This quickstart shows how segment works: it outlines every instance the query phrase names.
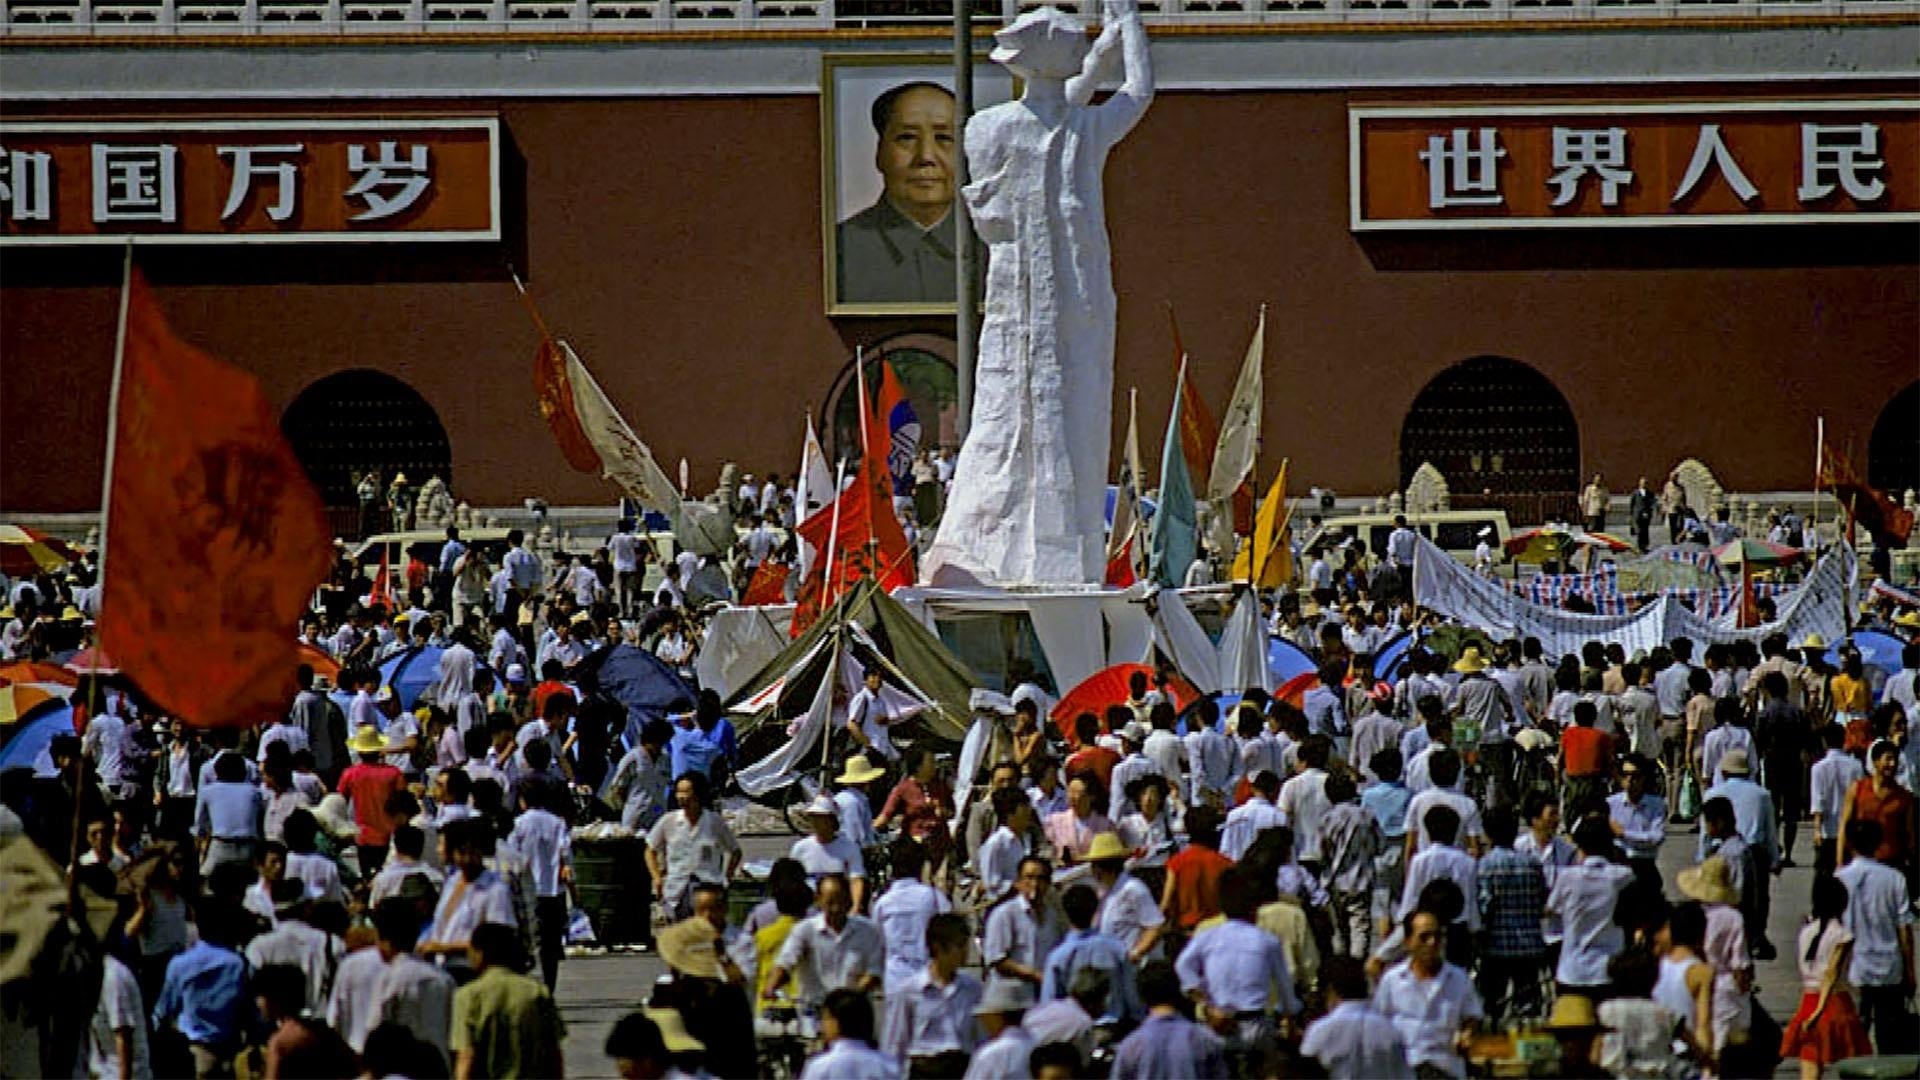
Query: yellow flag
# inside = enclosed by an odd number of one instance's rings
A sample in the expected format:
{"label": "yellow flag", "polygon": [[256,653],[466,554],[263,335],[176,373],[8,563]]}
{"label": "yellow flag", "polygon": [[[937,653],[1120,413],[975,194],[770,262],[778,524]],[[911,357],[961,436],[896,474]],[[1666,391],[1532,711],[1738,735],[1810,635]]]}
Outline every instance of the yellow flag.
{"label": "yellow flag", "polygon": [[1250,582],[1259,588],[1273,588],[1293,580],[1293,567],[1287,528],[1291,512],[1285,507],[1285,491],[1289,464],[1283,460],[1280,470],[1257,511],[1253,538],[1241,544],[1234,566],[1233,578]]}

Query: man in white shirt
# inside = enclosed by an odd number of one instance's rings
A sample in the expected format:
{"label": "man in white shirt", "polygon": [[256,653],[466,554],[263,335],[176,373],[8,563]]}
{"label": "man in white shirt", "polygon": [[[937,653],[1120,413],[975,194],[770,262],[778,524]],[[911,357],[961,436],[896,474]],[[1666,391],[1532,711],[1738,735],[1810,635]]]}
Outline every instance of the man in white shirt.
{"label": "man in white shirt", "polygon": [[790,857],[800,862],[807,872],[809,881],[817,887],[826,874],[840,874],[851,881],[853,910],[865,910],[867,895],[866,871],[862,852],[851,840],[839,834],[839,808],[832,797],[823,793],[806,806],[805,815],[814,834],[794,843],[789,852]]}
{"label": "man in white shirt", "polygon": [[1263,829],[1286,824],[1285,815],[1274,802],[1280,791],[1280,784],[1277,776],[1270,771],[1262,771],[1251,780],[1253,796],[1227,814],[1221,836],[1220,853],[1237,862],[1246,852]]}
{"label": "man in white shirt", "polygon": [[1028,1060],[1035,1044],[1033,1037],[1021,1026],[1021,1020],[1034,998],[1033,988],[1025,983],[1000,981],[990,983],[974,1013],[985,1039],[975,1052],[962,1080],[1001,1080],[1029,1075]]}
{"label": "man in white shirt", "polygon": [[1847,978],[1858,993],[1861,1018],[1873,1028],[1876,1049],[1882,1054],[1910,1052],[1913,1045],[1912,1016],[1906,1005],[1915,985],[1913,926],[1915,919],[1904,874],[1872,858],[1882,840],[1880,823],[1867,818],[1850,821],[1845,837],[1852,859],[1834,875],[1848,890],[1848,904],[1844,919],[1845,928],[1853,937],[1853,951]]}
{"label": "man in white shirt", "polygon": [[1837,863],[1837,844],[1845,796],[1865,774],[1865,768],[1856,757],[1844,751],[1845,729],[1837,724],[1827,724],[1821,729],[1821,740],[1825,749],[1824,756],[1813,765],[1810,772],[1810,808],[1813,820],[1815,840],[1815,875],[1832,874]]}
{"label": "man in white shirt", "polygon": [[1388,558],[1399,568],[1412,568],[1419,537],[1417,533],[1408,526],[1406,517],[1400,513],[1394,516],[1394,527],[1388,537],[1386,546]]}
{"label": "man in white shirt", "polygon": [[1238,756],[1232,740],[1218,730],[1219,710],[1213,700],[1204,698],[1189,716],[1189,733],[1185,738],[1189,783],[1189,806],[1199,805],[1210,797],[1222,808],[1232,804],[1232,786],[1236,778]]}
{"label": "man in white shirt", "polygon": [[1301,1054],[1320,1062],[1330,1080],[1413,1080],[1414,1074],[1407,1060],[1407,1048],[1394,1023],[1375,1009],[1369,999],[1367,980],[1362,962],[1349,956],[1328,957],[1320,972],[1330,1008],[1326,1014],[1308,1026],[1300,1047]]}
{"label": "man in white shirt", "polygon": [[98,1002],[88,1028],[84,1052],[85,1075],[116,1078],[124,1076],[139,1080],[150,1080],[153,1076],[147,1038],[147,1020],[137,979],[131,970],[110,952],[102,952],[102,978]]}
{"label": "man in white shirt", "polygon": [[1432,842],[1408,861],[1403,892],[1396,914],[1402,920],[1415,912],[1421,893],[1429,883],[1442,879],[1450,880],[1460,887],[1462,895],[1469,899],[1450,931],[1461,933],[1473,933],[1479,930],[1479,905],[1471,899],[1478,895],[1477,862],[1473,857],[1455,845],[1460,824],[1460,817],[1450,806],[1435,806],[1425,812],[1420,822]]}
{"label": "man in white shirt", "polygon": [[1462,847],[1472,851],[1485,842],[1485,833],[1478,804],[1471,798],[1455,790],[1459,779],[1460,759],[1456,752],[1448,749],[1431,755],[1428,762],[1428,772],[1434,786],[1412,797],[1408,804],[1405,819],[1408,824],[1406,857],[1409,861],[1431,843],[1425,827],[1425,816],[1431,808],[1442,806],[1452,809],[1460,822]]}
{"label": "man in white shirt", "polygon": [[884,941],[886,962],[884,993],[890,998],[916,976],[924,972],[930,958],[926,944],[926,930],[932,919],[951,910],[951,904],[946,894],[922,881],[924,854],[920,845],[910,842],[899,845],[891,852],[893,881],[873,905],[872,920],[880,930]]}
{"label": "man in white shirt", "polygon": [[872,1002],[867,996],[848,990],[837,990],[829,993],[823,1001],[819,1018],[821,1038],[827,1048],[808,1060],[800,1075],[800,1080],[900,1080],[902,1073],[899,1063],[876,1049],[876,1026]]}
{"label": "man in white shirt", "polygon": [[1609,861],[1616,842],[1610,823],[1596,816],[1584,820],[1574,829],[1574,840],[1582,861],[1559,872],[1548,895],[1546,910],[1560,919],[1564,936],[1555,978],[1565,993],[1590,993],[1597,989],[1603,991],[1610,984],[1606,963],[1625,946],[1624,932],[1614,919],[1616,903],[1634,876],[1632,869]]}
{"label": "man in white shirt", "polygon": [[885,968],[883,938],[873,922],[852,913],[852,898],[847,877],[836,873],[821,877],[816,895],[817,914],[796,924],[782,947],[762,996],[771,1000],[791,977],[797,985],[800,1002],[817,1009],[829,992],[842,988],[865,994],[881,987]]}
{"label": "man in white shirt", "polygon": [[1045,859],[1029,856],[1020,865],[1014,894],[991,910],[982,936],[981,955],[989,986],[1006,981],[1018,981],[1036,989],[1044,980],[1043,961],[1063,935],[1065,929],[1055,909],[1046,902],[1046,894],[1051,882],[1051,866]]}
{"label": "man in white shirt", "polygon": [[506,843],[528,861],[534,884],[534,902],[540,965],[550,993],[556,984],[568,918],[567,898],[572,879],[570,831],[566,821],[553,811],[567,795],[553,784],[547,783],[521,786],[519,796],[522,810]]}
{"label": "man in white shirt", "polygon": [[330,995],[333,973],[344,953],[342,940],[306,922],[309,898],[301,881],[283,878],[273,884],[271,895],[275,919],[274,928],[253,938],[247,945],[244,954],[253,971],[275,964],[287,964],[306,973],[306,1008],[309,1015],[322,1015]]}
{"label": "man in white shirt", "polygon": [[1316,873],[1322,858],[1321,823],[1331,805],[1325,792],[1328,775],[1325,769],[1331,750],[1330,741],[1323,736],[1312,736],[1305,741],[1298,754],[1303,771],[1287,780],[1280,790],[1276,804],[1282,816],[1282,823],[1290,826],[1294,834],[1297,859]]}
{"label": "man in white shirt", "polygon": [[1031,831],[1034,809],[1025,792],[1016,787],[995,789],[989,798],[999,825],[982,843],[976,854],[976,868],[983,902],[992,903],[1004,896],[1015,885],[1020,864],[1031,852],[1026,838]]}
{"label": "man in white shirt", "polygon": [[455,982],[447,973],[412,952],[421,924],[411,901],[393,898],[377,906],[372,916],[378,937],[376,949],[386,964],[373,983],[371,1007],[375,1025],[395,1023],[435,1048],[444,1058],[448,1053]]}
{"label": "man in white shirt", "polygon": [[846,724],[856,743],[863,748],[869,757],[877,757],[892,763],[899,757],[890,739],[888,729],[896,721],[883,696],[883,673],[877,664],[866,669],[863,675],[863,687],[849,700]]}
{"label": "man in white shirt", "polygon": [[1383,974],[1373,996],[1373,1009],[1393,1024],[1405,1045],[1407,1065],[1417,1068],[1423,1064],[1449,1076],[1466,1077],[1466,1064],[1456,1049],[1462,1036],[1475,1030],[1485,1014],[1481,1002],[1465,970],[1445,961],[1447,929],[1436,914],[1419,909],[1403,919],[1409,957]]}
{"label": "man in white shirt", "polygon": [[1195,934],[1174,964],[1181,988],[1201,1002],[1200,1017],[1216,1030],[1227,1029],[1228,1046],[1248,1052],[1271,1048],[1275,1035],[1275,1012],[1292,1017],[1302,1011],[1284,950],[1278,938],[1254,925],[1257,907],[1258,885],[1244,868],[1233,867],[1220,876],[1219,895],[1224,922]]}

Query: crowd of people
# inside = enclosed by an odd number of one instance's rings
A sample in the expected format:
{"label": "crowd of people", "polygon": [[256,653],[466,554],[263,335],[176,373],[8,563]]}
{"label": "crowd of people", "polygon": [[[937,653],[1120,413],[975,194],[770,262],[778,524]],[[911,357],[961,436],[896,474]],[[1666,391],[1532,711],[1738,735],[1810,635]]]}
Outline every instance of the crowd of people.
{"label": "crowd of people", "polygon": [[[436,570],[394,606],[323,600],[300,636],[339,667],[332,683],[307,666],[286,712],[248,730],[197,730],[106,674],[80,677],[75,735],[55,737],[40,768],[0,774],[0,842],[28,841],[64,872],[69,967],[42,973],[56,993],[8,1007],[50,1075],[562,1076],[564,1027],[553,997],[574,906],[572,828],[608,820],[641,837],[665,977],[606,1040],[622,1075],[764,1075],[784,1062],[803,1077],[1453,1076],[1545,1037],[1556,1076],[1765,1076],[1785,1056],[1811,1076],[1843,1057],[1913,1051],[1916,744],[1911,739],[1920,615],[1881,621],[1909,637],[1900,674],[1826,660],[1826,643],[1767,638],[1750,647],[1675,641],[1641,656],[1599,642],[1555,658],[1534,641],[1437,632],[1391,672],[1373,672],[1373,655],[1402,630],[1433,633],[1442,621],[1402,598],[1367,600],[1365,579],[1266,598],[1271,629],[1314,655],[1318,679],[1295,701],[1249,689],[1235,699],[1183,699],[1177,671],[1142,674],[1105,710],[1055,716],[1049,687],[974,692],[986,748],[970,776],[890,704],[879,667],[838,708],[831,785],[797,812],[809,829],[765,875],[763,902],[738,919],[729,904],[745,855],[718,802],[740,760],[739,742],[717,696],[628,733],[624,707],[581,694],[578,666],[603,643],[634,641],[691,675],[698,626],[670,573],[650,596],[620,570],[624,530],[605,551],[549,567],[516,537],[483,591],[457,593],[469,553],[451,531]],[[7,657],[65,662],[88,642],[86,570],[12,594]],[[1792,1017],[1772,1018],[1754,997],[1754,969],[1790,947],[1806,993]],[[441,647],[433,682],[408,703],[378,670],[398,650]],[[1810,895],[1779,896],[1779,874],[1804,849],[1815,866]],[[1773,903],[1808,912],[1796,941],[1768,940]],[[1689,867],[1665,880],[1658,860],[1676,842],[1695,848]]]}

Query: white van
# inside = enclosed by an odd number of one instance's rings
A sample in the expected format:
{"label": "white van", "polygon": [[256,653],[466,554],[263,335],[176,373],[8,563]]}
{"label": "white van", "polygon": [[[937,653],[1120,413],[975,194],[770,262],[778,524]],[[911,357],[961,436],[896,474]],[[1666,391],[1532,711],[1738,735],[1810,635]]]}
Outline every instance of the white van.
{"label": "white van", "polygon": [[[1491,543],[1498,553],[1512,532],[1505,510],[1497,509],[1457,510],[1405,515],[1408,526],[1462,562],[1472,565],[1481,530],[1490,527],[1495,531]],[[1310,532],[1303,540],[1303,551],[1311,553],[1324,542],[1337,542],[1336,538],[1357,537],[1365,543],[1370,564],[1385,554],[1388,537],[1395,528],[1395,515],[1389,513],[1339,516],[1323,519],[1320,529]]]}

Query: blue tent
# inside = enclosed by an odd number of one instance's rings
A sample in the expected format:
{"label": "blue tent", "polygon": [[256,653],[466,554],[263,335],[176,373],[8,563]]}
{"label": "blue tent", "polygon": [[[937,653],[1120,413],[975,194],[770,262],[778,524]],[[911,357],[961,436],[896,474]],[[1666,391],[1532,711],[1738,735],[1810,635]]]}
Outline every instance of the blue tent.
{"label": "blue tent", "polygon": [[34,768],[41,755],[46,752],[53,738],[60,734],[74,734],[72,706],[63,698],[41,704],[12,726],[13,734],[0,749],[0,770],[19,768]]}
{"label": "blue tent", "polygon": [[[1901,669],[1902,641],[1892,635],[1877,631],[1858,631],[1851,635],[1851,642],[1859,652],[1865,665],[1879,668],[1890,674],[1898,673]],[[1828,651],[1825,658],[1827,663],[1837,669],[1841,663],[1841,648],[1837,645]]]}
{"label": "blue tent", "polygon": [[1281,686],[1293,678],[1318,670],[1315,660],[1295,643],[1282,637],[1274,636],[1269,638],[1267,649],[1267,665],[1275,686]]}
{"label": "blue tent", "polygon": [[637,745],[640,726],[649,720],[692,709],[695,702],[695,692],[665,663],[649,652],[629,644],[622,643],[599,649],[582,662],[577,676],[582,687],[589,694],[604,693],[626,706],[628,713],[627,739],[630,745]]}

